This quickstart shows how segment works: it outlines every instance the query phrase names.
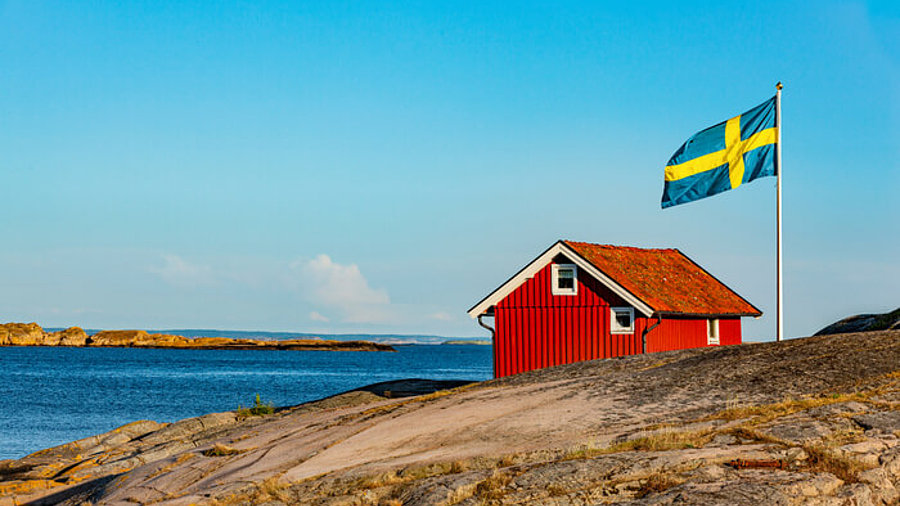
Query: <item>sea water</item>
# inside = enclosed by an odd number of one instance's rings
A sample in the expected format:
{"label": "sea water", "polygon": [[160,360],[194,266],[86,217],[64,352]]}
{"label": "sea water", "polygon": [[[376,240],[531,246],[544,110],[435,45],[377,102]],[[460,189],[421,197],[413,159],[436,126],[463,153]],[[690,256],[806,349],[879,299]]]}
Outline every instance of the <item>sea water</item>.
{"label": "sea water", "polygon": [[252,405],[256,394],[277,406],[291,406],[378,382],[407,378],[485,380],[492,377],[491,347],[482,345],[418,345],[397,347],[397,352],[360,352],[241,350],[196,350],[42,347],[1,347],[0,353],[0,459],[19,458],[35,451],[107,431],[133,421],[146,419],[165,422]]}

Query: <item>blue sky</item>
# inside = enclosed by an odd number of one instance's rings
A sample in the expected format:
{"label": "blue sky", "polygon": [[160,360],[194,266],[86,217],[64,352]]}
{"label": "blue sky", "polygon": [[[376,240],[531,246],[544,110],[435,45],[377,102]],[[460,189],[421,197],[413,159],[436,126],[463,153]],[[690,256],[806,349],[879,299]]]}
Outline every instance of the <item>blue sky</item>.
{"label": "blue sky", "polygon": [[763,310],[763,319],[745,321],[746,339],[769,340],[774,332],[774,178],[762,179],[716,197],[661,211],[663,165],[689,135],[755,106],[773,94],[775,81],[783,81],[784,232],[786,334],[804,336],[849,313],[890,310],[899,305],[900,256],[900,9],[892,2],[759,2],[738,6],[720,2],[403,2],[63,2],[0,0],[0,139],[5,245],[0,251],[1,321],[37,321],[46,326],[157,328],[187,327],[328,332],[354,331],[486,335],[464,311],[557,239],[681,249]]}

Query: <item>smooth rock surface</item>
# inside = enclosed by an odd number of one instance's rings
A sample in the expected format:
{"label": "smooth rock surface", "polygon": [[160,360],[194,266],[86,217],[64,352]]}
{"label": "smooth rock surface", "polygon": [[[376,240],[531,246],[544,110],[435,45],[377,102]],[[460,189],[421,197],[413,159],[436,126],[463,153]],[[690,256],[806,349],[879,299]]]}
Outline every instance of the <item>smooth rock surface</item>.
{"label": "smooth rock surface", "polygon": [[[900,484],[900,446],[896,435],[873,429],[878,422],[887,428],[900,406],[900,385],[900,330],[650,354],[567,365],[426,394],[422,380],[384,384],[285,409],[264,417],[246,417],[233,413],[213,414],[156,427],[146,422],[0,464],[0,500],[54,504],[281,504],[356,505],[607,504],[893,504]],[[392,398],[386,392],[423,393],[414,397]]]}

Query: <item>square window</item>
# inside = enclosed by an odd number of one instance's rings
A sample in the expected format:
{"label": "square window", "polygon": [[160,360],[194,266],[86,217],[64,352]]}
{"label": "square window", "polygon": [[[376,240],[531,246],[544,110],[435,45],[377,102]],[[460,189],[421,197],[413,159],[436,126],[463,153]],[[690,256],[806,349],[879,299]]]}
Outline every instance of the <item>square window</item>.
{"label": "square window", "polygon": [[611,308],[610,329],[612,334],[628,334],[634,332],[634,309],[629,307],[621,307],[617,308]]}
{"label": "square window", "polygon": [[551,291],[552,295],[577,295],[577,269],[575,265],[567,264],[553,264],[552,268]]}

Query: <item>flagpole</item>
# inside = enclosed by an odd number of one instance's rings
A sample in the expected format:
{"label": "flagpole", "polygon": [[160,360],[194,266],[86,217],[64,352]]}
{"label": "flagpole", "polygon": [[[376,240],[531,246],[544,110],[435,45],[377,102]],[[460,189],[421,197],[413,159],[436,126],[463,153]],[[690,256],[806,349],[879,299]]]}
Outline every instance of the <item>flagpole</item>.
{"label": "flagpole", "polygon": [[783,341],[783,292],[782,229],[782,153],[781,147],[782,143],[781,118],[781,98],[782,82],[776,83],[776,104],[775,119],[777,136],[776,145],[776,183],[777,203],[776,207],[777,221],[777,337],[777,341]]}

